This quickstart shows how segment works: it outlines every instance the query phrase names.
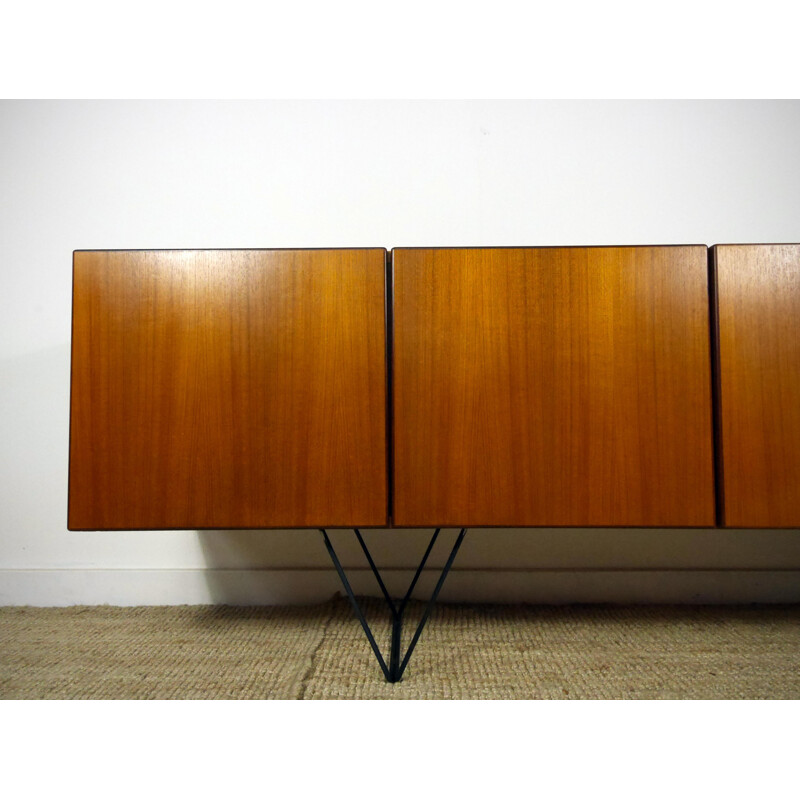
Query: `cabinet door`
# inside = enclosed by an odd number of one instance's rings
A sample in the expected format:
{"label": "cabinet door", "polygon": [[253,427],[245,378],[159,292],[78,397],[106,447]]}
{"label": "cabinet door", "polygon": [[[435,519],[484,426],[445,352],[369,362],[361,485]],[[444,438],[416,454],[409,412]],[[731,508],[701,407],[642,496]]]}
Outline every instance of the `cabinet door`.
{"label": "cabinet door", "polygon": [[387,524],[385,292],[385,250],[75,252],[74,258],[69,527],[73,529],[135,529],[354,526]]}
{"label": "cabinet door", "polygon": [[398,249],[392,254],[395,288],[393,361],[394,523],[401,526],[711,526],[715,525],[707,248],[692,247],[489,249]]}
{"label": "cabinet door", "polygon": [[800,245],[724,245],[713,248],[718,294],[722,468],[724,491],[724,523],[731,527],[800,527]]}

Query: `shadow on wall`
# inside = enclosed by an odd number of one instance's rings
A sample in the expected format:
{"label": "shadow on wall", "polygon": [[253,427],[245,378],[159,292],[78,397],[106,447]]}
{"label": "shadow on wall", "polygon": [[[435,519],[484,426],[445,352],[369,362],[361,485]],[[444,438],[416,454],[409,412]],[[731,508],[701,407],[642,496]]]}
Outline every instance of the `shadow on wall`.
{"label": "shadow on wall", "polygon": [[[667,573],[677,586],[686,581],[704,582],[703,572],[724,572],[726,582],[739,580],[758,581],[759,572],[797,570],[800,565],[800,536],[794,531],[654,529],[472,529],[468,533],[443,592],[443,599],[457,595],[462,602],[527,595],[526,586],[539,585],[544,593],[546,586],[575,585],[570,591],[576,598],[595,594],[606,598],[605,583],[629,581],[644,586]],[[253,603],[253,597],[264,603],[321,602],[343,591],[318,530],[216,530],[197,532],[207,567],[206,578],[213,601],[222,604]],[[363,535],[392,595],[402,596],[428,544],[432,530],[384,529],[363,531]],[[352,530],[333,530],[329,535],[356,593],[377,596],[378,588]],[[457,529],[445,529],[437,542],[414,597],[427,599],[457,534]]]}
{"label": "shadow on wall", "polygon": [[[316,587],[290,563],[302,564],[307,561],[315,543],[312,531],[219,530],[198,530],[198,537],[206,565],[205,578],[213,603],[239,605],[252,603],[254,597],[263,598],[263,604],[290,602],[300,595],[323,602],[331,596],[323,586]],[[304,579],[304,586],[298,586],[297,582]]]}
{"label": "shadow on wall", "polygon": [[[313,530],[214,530],[198,531],[198,537],[207,567],[206,579],[213,602],[227,604],[252,602],[253,597],[264,598],[263,602],[296,602],[298,597],[308,598],[308,602],[322,602],[343,591],[319,531]],[[431,531],[400,531],[381,529],[362,532],[379,566],[387,571],[385,578],[391,592],[398,591],[409,568],[413,570],[427,547]],[[372,594],[377,589],[365,558],[352,530],[335,530],[328,533],[356,592]]]}

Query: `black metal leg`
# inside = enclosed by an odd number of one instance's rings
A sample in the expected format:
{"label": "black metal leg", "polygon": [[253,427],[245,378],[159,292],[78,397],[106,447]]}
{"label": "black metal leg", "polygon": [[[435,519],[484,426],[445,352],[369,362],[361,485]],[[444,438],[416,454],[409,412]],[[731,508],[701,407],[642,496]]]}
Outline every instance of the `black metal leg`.
{"label": "black metal leg", "polygon": [[467,528],[462,528],[457,538],[413,637],[401,662],[400,655],[402,644],[402,628],[405,609],[441,529],[436,529],[406,593],[399,606],[395,604],[390,595],[359,530],[355,528],[355,533],[386,602],[392,618],[389,667],[384,659],[350,585],[325,529],[320,529],[327,549],[357,617],[364,631],[387,681],[393,684],[401,679],[406,667],[453,563],[466,533]]}
{"label": "black metal leg", "polygon": [[324,538],[325,544],[357,616],[365,632],[369,642],[376,656],[380,666],[387,680],[392,682],[389,670],[383,658],[369,626],[358,604],[348,580],[338,559],[325,529],[320,529]]}

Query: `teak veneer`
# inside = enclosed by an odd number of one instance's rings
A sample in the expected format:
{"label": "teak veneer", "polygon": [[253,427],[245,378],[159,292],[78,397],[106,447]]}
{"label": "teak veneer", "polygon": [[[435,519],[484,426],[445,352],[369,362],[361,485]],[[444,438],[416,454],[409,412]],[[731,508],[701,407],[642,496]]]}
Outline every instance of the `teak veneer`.
{"label": "teak veneer", "polygon": [[719,370],[722,470],[724,493],[724,523],[730,527],[800,527],[800,245],[717,245],[712,250],[717,281],[717,299],[719,322]]}
{"label": "teak veneer", "polygon": [[76,251],[74,261],[69,528],[99,529],[445,526],[660,526],[797,527],[800,514],[800,245],[716,245],[708,264],[706,246],[531,248],[398,248],[389,269],[384,249],[137,251]]}
{"label": "teak veneer", "polygon": [[388,524],[386,414],[385,249],[351,250],[79,251],[74,256],[69,528],[79,529],[254,528],[337,526],[379,526]]}
{"label": "teak veneer", "polygon": [[715,524],[707,247],[400,249],[393,250],[394,290],[394,523],[401,526],[711,526]]}

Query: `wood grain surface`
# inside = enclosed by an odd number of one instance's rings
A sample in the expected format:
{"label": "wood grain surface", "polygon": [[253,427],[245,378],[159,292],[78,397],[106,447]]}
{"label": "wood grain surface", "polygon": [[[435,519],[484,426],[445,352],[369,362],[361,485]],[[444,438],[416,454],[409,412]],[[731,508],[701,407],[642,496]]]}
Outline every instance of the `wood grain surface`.
{"label": "wood grain surface", "polygon": [[495,249],[398,249],[393,251],[394,293],[394,334],[393,361],[394,523],[399,526],[711,526],[715,525],[707,258],[706,246],[678,247]]}
{"label": "wood grain surface", "polygon": [[234,251],[149,251],[75,252],[74,261],[69,523],[70,529],[156,529],[379,526],[387,523],[385,250]]}
{"label": "wood grain surface", "polygon": [[713,250],[717,282],[719,326],[722,451],[724,486],[724,522],[727,527],[800,527],[800,245],[718,245]]}

